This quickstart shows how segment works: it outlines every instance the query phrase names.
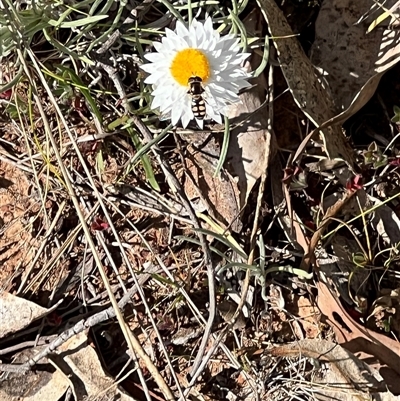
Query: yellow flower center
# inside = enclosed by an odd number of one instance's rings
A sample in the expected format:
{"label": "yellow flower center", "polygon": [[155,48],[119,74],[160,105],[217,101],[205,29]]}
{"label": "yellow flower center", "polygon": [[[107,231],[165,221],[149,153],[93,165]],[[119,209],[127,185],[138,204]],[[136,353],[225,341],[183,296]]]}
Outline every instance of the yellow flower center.
{"label": "yellow flower center", "polygon": [[191,48],[187,48],[178,52],[172,62],[170,69],[171,73],[173,77],[179,84],[183,86],[187,86],[190,77],[195,76],[200,77],[204,84],[210,76],[210,68],[208,60],[205,54],[200,50]]}

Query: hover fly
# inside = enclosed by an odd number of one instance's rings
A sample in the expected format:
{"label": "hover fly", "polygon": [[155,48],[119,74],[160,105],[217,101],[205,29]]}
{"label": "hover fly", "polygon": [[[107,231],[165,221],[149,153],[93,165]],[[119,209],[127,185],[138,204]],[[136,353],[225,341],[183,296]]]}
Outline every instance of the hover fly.
{"label": "hover fly", "polygon": [[188,81],[189,89],[187,93],[191,95],[191,106],[194,117],[199,120],[203,120],[206,114],[206,107],[205,102],[202,96],[204,89],[202,85],[202,79],[197,76],[191,76]]}

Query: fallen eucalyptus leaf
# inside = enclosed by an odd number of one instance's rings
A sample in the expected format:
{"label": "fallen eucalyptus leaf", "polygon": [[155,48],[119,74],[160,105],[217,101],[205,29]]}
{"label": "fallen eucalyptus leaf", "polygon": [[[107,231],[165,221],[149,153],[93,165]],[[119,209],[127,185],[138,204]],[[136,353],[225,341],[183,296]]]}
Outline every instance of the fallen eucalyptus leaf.
{"label": "fallen eucalyptus leaf", "polygon": [[[268,109],[265,105],[266,99],[266,91],[267,83],[265,78],[266,71],[259,75],[251,81],[254,86],[249,90],[240,95],[241,103],[231,105],[229,109],[229,119],[237,118],[240,122],[232,131],[227,160],[229,160],[228,168],[232,175],[238,178],[238,186],[240,194],[240,199],[239,204],[241,209],[245,206],[248,197],[254,185],[268,167],[270,159],[276,151],[275,140],[272,130],[268,126],[273,124],[268,120]],[[261,35],[263,22],[262,18],[255,8],[252,13],[244,20],[244,24],[249,32],[257,36]],[[253,54],[250,61],[252,70],[263,62],[262,58],[256,54]]]}
{"label": "fallen eucalyptus leaf", "polygon": [[[337,111],[342,111],[340,118],[336,118],[335,123],[343,122],[361,109],[374,94],[383,73],[397,63],[400,58],[400,30],[391,28],[386,22],[386,29],[376,29],[367,34],[368,26],[382,9],[371,0],[325,0],[322,5],[315,26],[316,37],[310,52],[311,61],[320,70],[320,76],[328,86]],[[389,0],[385,2],[385,9],[391,8],[391,22],[395,21],[398,17],[398,11],[394,11],[395,0]]]}
{"label": "fallen eucalyptus leaf", "polygon": [[[263,14],[268,24],[268,28],[273,39],[278,55],[278,60],[289,88],[297,105],[317,128],[324,123],[337,115],[337,111],[327,88],[323,86],[316,74],[314,67],[300,45],[298,40],[294,35],[283,14],[278,7],[274,0],[257,0]],[[341,158],[351,166],[354,164],[354,156],[353,151],[347,142],[343,134],[340,126],[332,125],[325,127],[322,131],[322,137],[325,149],[330,159]]]}

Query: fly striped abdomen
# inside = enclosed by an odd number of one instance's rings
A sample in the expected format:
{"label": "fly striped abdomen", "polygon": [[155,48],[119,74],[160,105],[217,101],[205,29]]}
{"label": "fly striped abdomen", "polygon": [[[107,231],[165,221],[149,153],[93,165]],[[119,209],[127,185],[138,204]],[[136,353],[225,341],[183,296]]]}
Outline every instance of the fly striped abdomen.
{"label": "fly striped abdomen", "polygon": [[205,118],[206,112],[206,107],[205,102],[202,96],[204,90],[202,86],[202,79],[197,76],[191,76],[188,81],[189,89],[188,94],[192,95],[191,105],[192,111],[195,118],[201,120]]}

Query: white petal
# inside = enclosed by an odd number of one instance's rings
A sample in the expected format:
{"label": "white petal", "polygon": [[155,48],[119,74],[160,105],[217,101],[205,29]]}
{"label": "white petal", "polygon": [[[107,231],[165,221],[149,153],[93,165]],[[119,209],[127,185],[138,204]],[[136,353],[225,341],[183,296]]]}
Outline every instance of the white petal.
{"label": "white petal", "polygon": [[178,116],[172,116],[172,114],[169,118],[171,119],[171,124],[174,126],[176,126],[179,120],[180,119],[176,117]]}
{"label": "white petal", "polygon": [[170,29],[168,28],[165,29],[166,37],[167,38],[173,40],[176,38],[176,33]]}
{"label": "white petal", "polygon": [[153,45],[157,52],[161,52],[159,51],[161,50],[163,46],[162,43],[158,42],[153,42]]}
{"label": "white petal", "polygon": [[178,20],[176,24],[176,29],[177,35],[183,38],[189,36],[189,32],[185,25],[180,21]]}
{"label": "white petal", "polygon": [[209,35],[212,35],[213,33],[213,26],[212,19],[213,18],[209,17],[205,20],[204,27],[205,32]]}
{"label": "white petal", "polygon": [[213,109],[215,108],[211,107],[206,103],[206,112],[209,117],[215,121],[221,124],[222,123],[222,119],[220,113],[218,113]]}
{"label": "white petal", "polygon": [[202,120],[196,119],[196,122],[200,128],[201,129],[203,129],[204,124],[204,120]]}
{"label": "white petal", "polygon": [[174,107],[172,108],[171,121],[173,125],[177,125],[177,124],[181,117],[182,113],[182,112],[181,108],[177,107]]}
{"label": "white petal", "polygon": [[182,107],[185,113],[189,114],[191,120],[192,119],[194,118],[191,106],[191,98],[190,96],[186,94],[181,102],[182,102]]}
{"label": "white petal", "polygon": [[191,114],[186,112],[182,115],[181,120],[183,128],[186,128],[189,123],[193,118],[193,115],[189,115]]}
{"label": "white petal", "polygon": [[156,109],[160,107],[164,102],[165,104],[165,99],[161,96],[155,96],[153,99],[151,106],[152,109]]}
{"label": "white petal", "polygon": [[144,64],[140,66],[141,69],[147,72],[151,73],[154,69],[154,65],[150,63],[148,64]]}
{"label": "white petal", "polygon": [[144,57],[148,60],[153,63],[156,62],[161,61],[163,59],[163,55],[159,53],[146,53]]}
{"label": "white petal", "polygon": [[156,84],[162,81],[164,75],[163,73],[155,72],[146,78],[144,82],[148,84]]}

